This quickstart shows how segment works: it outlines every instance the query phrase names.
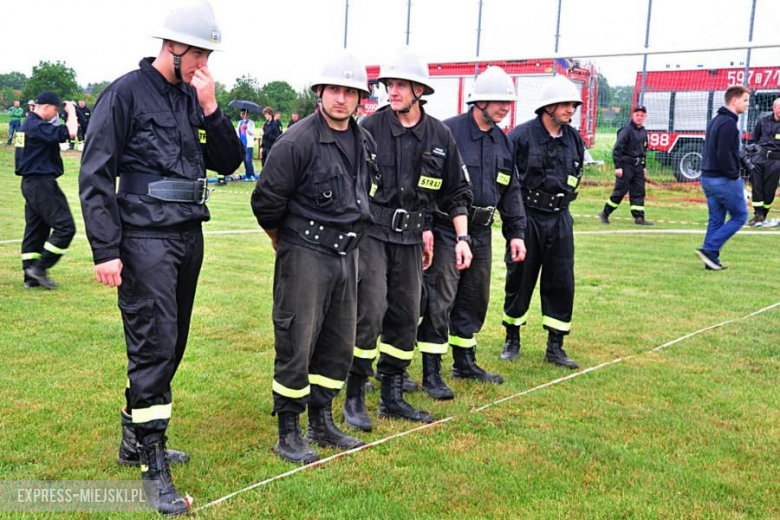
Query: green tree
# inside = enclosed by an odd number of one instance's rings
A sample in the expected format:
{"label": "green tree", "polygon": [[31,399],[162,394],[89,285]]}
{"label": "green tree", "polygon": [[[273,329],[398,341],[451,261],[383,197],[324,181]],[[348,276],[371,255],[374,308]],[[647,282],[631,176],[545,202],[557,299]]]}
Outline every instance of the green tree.
{"label": "green tree", "polygon": [[28,80],[28,79],[24,73],[14,71],[9,73],[4,74],[0,74],[0,89],[3,88],[8,87],[14,90],[23,90]]}
{"label": "green tree", "polygon": [[297,112],[301,118],[314,113],[316,108],[317,98],[316,94],[307,86],[297,94],[293,110]]}
{"label": "green tree", "polygon": [[13,101],[18,99],[15,90],[8,86],[0,87],[0,110],[13,105]]}
{"label": "green tree", "polygon": [[267,103],[263,103],[271,106],[277,112],[282,112],[286,119],[288,119],[297,99],[297,94],[290,84],[284,81],[273,81],[265,85],[260,89],[260,93],[267,99]]}
{"label": "green tree", "polygon": [[102,81],[95,83],[89,83],[85,90],[89,97],[93,102],[97,100],[104,90],[110,85],[111,81]]}
{"label": "green tree", "polygon": [[[232,89],[226,97],[227,101],[236,100],[244,100],[266,105],[263,102],[263,96],[261,96],[259,84],[256,79],[249,75],[244,75],[237,79]],[[234,119],[238,118],[240,111],[234,108],[229,108],[226,103],[222,106],[229,118]]]}
{"label": "green tree", "polygon": [[45,61],[41,61],[37,66],[33,67],[32,75],[25,85],[22,98],[34,99],[40,91],[48,90],[53,91],[63,99],[78,97],[81,90],[76,80],[76,75],[75,71],[64,63],[58,61],[54,63]]}

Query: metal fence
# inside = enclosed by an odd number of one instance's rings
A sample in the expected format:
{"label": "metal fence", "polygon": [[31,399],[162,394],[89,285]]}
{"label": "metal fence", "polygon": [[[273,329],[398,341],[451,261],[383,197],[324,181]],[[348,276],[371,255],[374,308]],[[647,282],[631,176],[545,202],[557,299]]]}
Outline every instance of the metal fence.
{"label": "metal fence", "polygon": [[[618,129],[629,122],[633,105],[641,104],[647,107],[646,126],[649,132],[648,177],[663,182],[690,182],[698,179],[705,126],[723,102],[723,94],[729,86],[741,84],[751,89],[751,108],[740,120],[744,138],[748,140],[758,117],[770,112],[773,99],[780,97],[780,37],[775,29],[780,23],[780,6],[768,0],[686,0],[596,0],[588,3],[569,0],[541,0],[535,4],[504,0],[453,0],[444,4],[436,0],[398,0],[382,3],[382,12],[397,22],[404,13],[405,24],[394,29],[399,44],[413,44],[433,60],[441,53],[449,58],[431,63],[430,70],[437,91],[426,106],[433,115],[444,119],[467,109],[464,100],[476,74],[490,64],[502,66],[514,77],[520,99],[503,125],[509,129],[533,116],[533,104],[538,99],[545,75],[564,73],[582,86],[585,103],[575,118],[593,160],[592,171],[612,175],[612,150]],[[363,26],[360,19],[366,12],[365,0],[345,0],[344,46],[363,46],[366,40],[350,24]],[[438,29],[439,38],[452,53],[437,51],[426,37]],[[438,8],[447,9],[446,26],[455,28],[444,33],[441,20],[430,14]],[[382,93],[379,85],[374,101],[381,102]],[[742,44],[721,44],[725,41],[738,41]],[[465,46],[469,39],[472,43],[471,52]]]}

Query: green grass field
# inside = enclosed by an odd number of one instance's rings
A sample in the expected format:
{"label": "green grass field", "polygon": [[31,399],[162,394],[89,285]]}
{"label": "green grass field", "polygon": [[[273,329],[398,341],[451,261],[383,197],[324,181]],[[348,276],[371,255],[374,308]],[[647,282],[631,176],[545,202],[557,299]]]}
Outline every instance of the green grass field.
{"label": "green grass field", "polygon": [[[247,491],[199,513],[206,518],[778,518],[780,489],[780,306],[744,319],[738,319],[780,301],[780,233],[774,229],[736,235],[721,254],[727,272],[706,272],[692,252],[701,242],[707,216],[699,187],[668,189],[649,186],[647,218],[661,221],[652,230],[678,233],[635,234],[625,201],[609,227],[601,226],[595,216],[611,190],[609,177],[588,170],[581,196],[571,207],[575,216],[577,289],[572,333],[565,348],[585,369],[631,355],[628,359],[478,411],[480,407],[572,373],[542,362],[545,339],[537,297],[523,332],[523,355],[514,363],[499,362],[504,270],[500,236],[496,233],[492,301],[485,329],[478,337],[478,361],[507,380],[501,387],[447,380],[457,395],[455,401],[436,403],[419,393],[407,396],[411,402],[449,421]],[[66,257],[49,273],[61,286],[55,292],[23,289],[19,253],[23,230],[23,204],[9,146],[0,151],[0,480],[128,480],[138,478],[139,471],[115,465],[125,381],[125,348],[115,291],[95,283],[77,197],[78,153],[65,153],[67,174],[59,180],[73,210],[79,232]],[[193,461],[172,471],[179,490],[193,495],[196,507],[294,468],[271,453],[276,434],[271,395],[273,344],[271,309],[273,254],[265,234],[208,234],[188,351],[174,382],[174,415],[169,432],[171,446],[189,451]],[[213,192],[206,232],[258,230],[249,206],[250,184],[234,183]],[[375,419],[375,431],[361,438],[371,442],[412,428],[412,424]],[[652,353],[662,344],[726,320],[737,320]],[[421,362],[416,354],[410,373],[419,380]],[[368,407],[375,416],[378,394],[368,394]],[[320,448],[323,458],[337,452]]]}

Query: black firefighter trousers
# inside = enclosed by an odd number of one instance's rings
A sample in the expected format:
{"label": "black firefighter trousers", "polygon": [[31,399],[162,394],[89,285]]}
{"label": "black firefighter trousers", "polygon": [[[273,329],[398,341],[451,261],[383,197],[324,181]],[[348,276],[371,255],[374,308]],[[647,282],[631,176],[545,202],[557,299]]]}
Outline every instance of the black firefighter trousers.
{"label": "black firefighter trousers", "polygon": [[492,254],[492,236],[489,227],[482,227],[478,230],[471,229],[473,258],[470,268],[463,271],[457,269],[455,256],[456,234],[451,225],[447,228],[436,226],[433,231],[435,240],[433,264],[423,275],[423,296],[421,308],[422,320],[417,332],[417,345],[420,352],[432,354],[446,354],[449,345],[462,348],[476,347],[474,335],[480,331],[484,323],[489,302]]}
{"label": "black firefighter trousers", "polygon": [[171,382],[182,359],[187,342],[198,278],[203,258],[203,239],[200,222],[182,227],[149,229],[125,228],[120,249],[120,257],[123,263],[122,284],[118,289],[118,304],[122,314],[128,357],[128,385],[126,389],[127,412],[131,414],[139,442],[150,436],[156,437],[164,434],[171,417],[172,405]]}
{"label": "black firefighter trousers", "polygon": [[21,183],[21,190],[25,200],[25,229],[22,244],[22,268],[26,269],[34,264],[45,270],[55,265],[66,252],[76,231],[74,220],[66,198],[54,176],[24,176]]}
{"label": "black firefighter trousers", "polygon": [[412,361],[420,313],[422,266],[422,243],[405,245],[385,242],[369,236],[364,239],[359,248],[359,265],[357,327],[357,339],[350,373],[365,378],[373,374],[372,363],[379,353],[377,371],[382,375],[394,375],[403,373]]}
{"label": "black firefighter trousers", "polygon": [[609,198],[605,205],[604,210],[607,216],[616,210],[622,201],[627,192],[629,196],[631,214],[635,218],[645,217],[644,206],[646,190],[645,185],[644,166],[640,165],[632,166],[627,165],[622,168],[623,172],[622,177],[616,177],[614,189],[612,194]]}
{"label": "black firefighter trousers", "polygon": [[281,229],[277,247],[274,279],[273,318],[275,339],[275,353],[273,389],[274,412],[302,414],[307,404],[318,408],[332,401],[343,386],[349,371],[355,343],[358,267],[358,250],[354,249],[345,255],[339,255],[329,251],[322,251],[303,244],[292,231]]}
{"label": "black firefighter trousers", "polygon": [[780,159],[765,162],[755,169],[752,176],[752,202],[754,210],[757,214],[760,210],[764,217],[768,214],[774,200],[780,178]]}
{"label": "black firefighter trousers", "polygon": [[542,324],[545,329],[568,334],[571,328],[574,291],[574,251],[573,220],[567,208],[558,213],[548,213],[527,207],[527,226],[525,242],[527,251],[524,261],[516,263],[511,261],[508,245],[505,260],[507,271],[505,287],[504,324],[512,326],[526,325],[530,301],[541,269],[541,284],[540,289],[542,312]]}

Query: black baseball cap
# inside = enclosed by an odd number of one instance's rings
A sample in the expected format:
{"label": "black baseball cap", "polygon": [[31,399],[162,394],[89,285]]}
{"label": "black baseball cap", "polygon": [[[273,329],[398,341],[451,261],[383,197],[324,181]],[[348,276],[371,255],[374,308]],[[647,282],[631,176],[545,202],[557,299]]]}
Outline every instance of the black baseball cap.
{"label": "black baseball cap", "polygon": [[50,91],[43,91],[39,93],[36,99],[36,104],[39,105],[51,104],[59,107],[61,104],[60,98],[54,92]]}
{"label": "black baseball cap", "polygon": [[637,112],[640,111],[646,113],[647,113],[646,107],[643,105],[637,105],[633,110],[633,112]]}

